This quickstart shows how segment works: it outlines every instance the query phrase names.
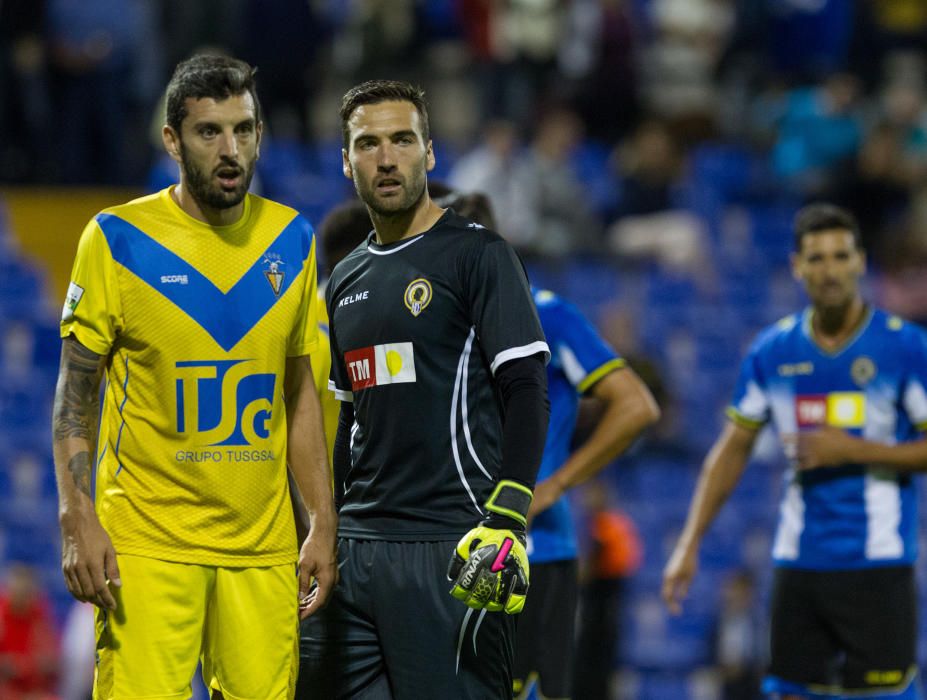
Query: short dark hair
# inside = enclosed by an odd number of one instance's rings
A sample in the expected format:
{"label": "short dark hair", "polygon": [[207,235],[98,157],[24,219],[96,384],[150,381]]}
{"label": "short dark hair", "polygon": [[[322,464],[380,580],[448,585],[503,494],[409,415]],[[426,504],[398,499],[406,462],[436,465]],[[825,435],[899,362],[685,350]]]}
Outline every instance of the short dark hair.
{"label": "short dark hair", "polygon": [[373,227],[367,208],[361,201],[354,199],[338,205],[331,210],[320,223],[318,230],[318,236],[322,246],[323,261],[327,274],[330,275],[336,265],[362,242],[366,239]]}
{"label": "short dark hair", "polygon": [[388,101],[404,101],[412,103],[418,112],[422,122],[422,138],[426,144],[430,137],[430,131],[427,107],[424,90],[407,82],[388,80],[371,80],[357,85],[349,90],[343,97],[340,112],[342,126],[343,144],[344,148],[348,150],[350,136],[349,132],[348,121],[356,108],[363,105],[372,104]]}
{"label": "short dark hair", "polygon": [[828,203],[819,202],[806,205],[797,212],[794,222],[794,247],[796,251],[800,251],[804,236],[834,229],[845,230],[852,233],[856,249],[862,249],[861,233],[857,219],[851,212],[841,207]]}
{"label": "short dark hair", "polygon": [[196,99],[211,98],[219,101],[249,92],[254,102],[256,122],[261,122],[261,109],[256,90],[255,74],[257,69],[243,61],[226,56],[210,54],[200,54],[185,60],[178,64],[166,89],[166,120],[168,125],[179,133],[184,119],[187,115],[186,99],[191,98]]}

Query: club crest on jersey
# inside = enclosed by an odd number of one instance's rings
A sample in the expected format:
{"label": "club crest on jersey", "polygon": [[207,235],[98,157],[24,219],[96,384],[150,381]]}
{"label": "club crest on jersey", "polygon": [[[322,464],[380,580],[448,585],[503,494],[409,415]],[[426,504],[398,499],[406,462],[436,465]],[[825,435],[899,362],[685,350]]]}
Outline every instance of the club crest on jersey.
{"label": "club crest on jersey", "polygon": [[850,370],[851,377],[858,386],[863,387],[871,381],[877,375],[877,367],[871,358],[864,356],[860,356],[853,361]]}
{"label": "club crest on jersey", "polygon": [[406,306],[416,318],[427,307],[431,300],[432,296],[432,287],[429,281],[423,278],[418,278],[409,283],[404,294],[404,302]]}
{"label": "club crest on jersey", "polygon": [[279,296],[285,276],[285,272],[281,269],[285,264],[281,259],[279,255],[272,253],[267,253],[264,258],[263,263],[265,267],[264,274],[275,294]]}

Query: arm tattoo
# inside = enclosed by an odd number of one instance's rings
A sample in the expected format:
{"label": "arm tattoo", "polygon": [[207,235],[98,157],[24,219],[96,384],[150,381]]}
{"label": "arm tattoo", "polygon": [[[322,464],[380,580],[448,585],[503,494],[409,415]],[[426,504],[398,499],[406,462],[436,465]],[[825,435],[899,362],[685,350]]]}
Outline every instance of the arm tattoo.
{"label": "arm tattoo", "polygon": [[100,383],[103,371],[103,357],[92,352],[72,338],[65,338],[62,347],[61,365],[54,404],[53,427],[55,442],[67,438],[85,438],[92,444],[96,437],[96,425],[98,420]]}
{"label": "arm tattoo", "polygon": [[92,463],[89,451],[81,451],[72,457],[68,465],[68,469],[77,488],[87,496],[91,497],[91,485]]}

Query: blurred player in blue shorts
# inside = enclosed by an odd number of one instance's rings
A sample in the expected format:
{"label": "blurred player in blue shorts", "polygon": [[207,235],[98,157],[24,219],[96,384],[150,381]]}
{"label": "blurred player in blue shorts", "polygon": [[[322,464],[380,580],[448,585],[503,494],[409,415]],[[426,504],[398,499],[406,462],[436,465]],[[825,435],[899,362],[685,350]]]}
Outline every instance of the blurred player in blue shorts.
{"label": "blurred player in blue shorts", "polygon": [[914,475],[927,467],[927,336],[920,328],[866,304],[858,287],[866,268],[857,222],[848,211],[826,204],[812,204],[797,213],[792,271],[810,298],[811,306],[774,324],[759,335],[744,360],[725,429],[706,458],[684,530],[664,572],[663,597],[672,611],[678,612],[697,568],[699,543],[741,475],[761,427],[774,424],[789,460],[772,555],[775,571],[771,601],[771,664],[763,689],[776,698],[919,698],[916,659],[916,593],[913,567],[917,548],[917,514]]}
{"label": "blurred player in blue shorts", "polygon": [[[527,696],[535,682],[541,697],[560,700],[572,696],[575,609],[578,595],[577,539],[566,492],[591,478],[626,449],[645,428],[660,418],[656,401],[636,373],[612,350],[574,306],[550,291],[533,289],[533,296],[552,356],[547,368],[550,421],[534,499],[529,511],[528,554],[532,572],[531,591],[519,620],[516,640],[514,693],[519,699]],[[495,228],[488,198],[478,193],[445,196],[440,203],[490,228]],[[581,397],[592,397],[602,403],[601,416],[587,440],[574,451],[570,450]]]}

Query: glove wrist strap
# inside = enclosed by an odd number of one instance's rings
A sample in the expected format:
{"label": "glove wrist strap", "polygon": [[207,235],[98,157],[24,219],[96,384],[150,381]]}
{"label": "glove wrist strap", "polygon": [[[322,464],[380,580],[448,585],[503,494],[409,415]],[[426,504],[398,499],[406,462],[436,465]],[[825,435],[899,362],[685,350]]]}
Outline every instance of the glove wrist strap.
{"label": "glove wrist strap", "polygon": [[505,516],[517,522],[524,528],[527,523],[527,513],[533,497],[533,493],[527,486],[511,480],[500,480],[485,504],[486,510],[491,514]]}

